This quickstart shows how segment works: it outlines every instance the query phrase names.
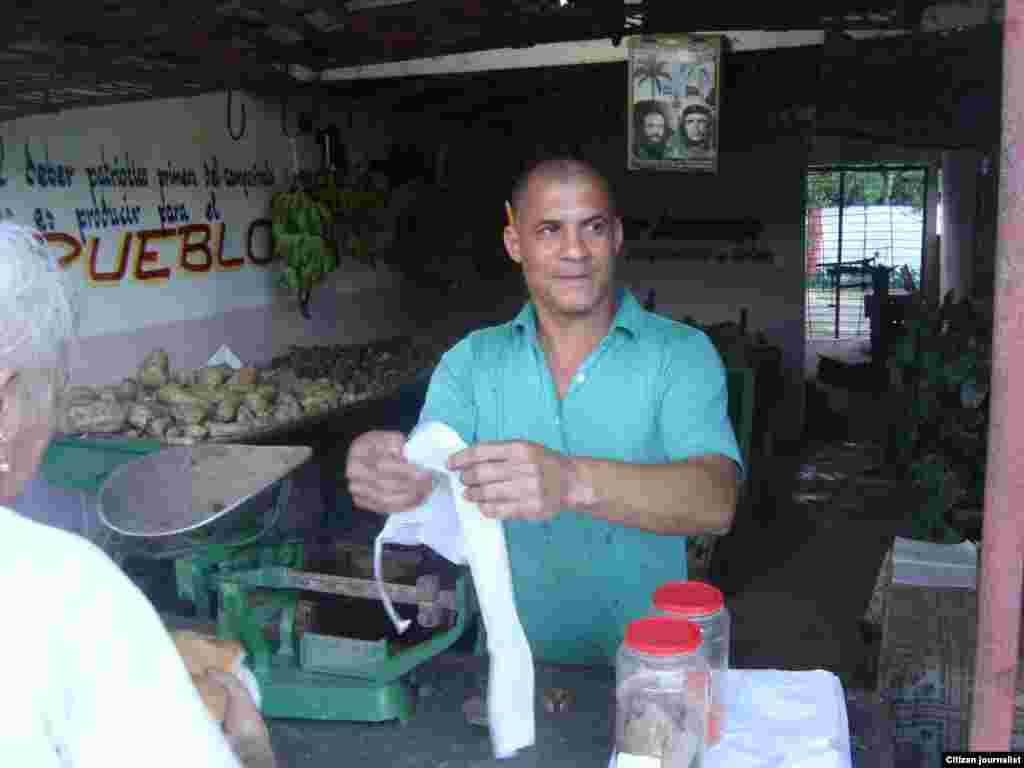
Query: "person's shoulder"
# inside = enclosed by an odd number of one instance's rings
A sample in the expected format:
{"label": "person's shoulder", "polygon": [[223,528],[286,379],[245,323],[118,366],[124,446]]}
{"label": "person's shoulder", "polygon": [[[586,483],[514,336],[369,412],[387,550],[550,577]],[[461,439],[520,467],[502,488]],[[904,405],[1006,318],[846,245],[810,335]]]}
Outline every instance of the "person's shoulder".
{"label": "person's shoulder", "polygon": [[116,589],[118,584],[127,579],[106,553],[92,542],[76,533],[28,519],[9,509],[0,506],[0,574],[6,571],[21,578],[30,578],[40,586],[53,580],[62,585],[61,590],[69,595],[80,587],[91,589],[101,586],[105,589]]}
{"label": "person's shoulder", "polygon": [[656,345],[661,351],[666,364],[670,366],[721,363],[720,358],[709,336],[700,328],[678,320],[644,310],[644,335],[649,343]]}
{"label": "person's shoulder", "polygon": [[708,339],[707,335],[700,328],[664,315],[647,310],[643,310],[643,330],[644,336],[657,343],[668,345],[688,345],[699,344]]}
{"label": "person's shoulder", "polygon": [[503,323],[487,326],[471,331],[454,344],[441,358],[449,366],[460,368],[470,365],[486,365],[497,361],[513,342],[517,332],[515,319]]}
{"label": "person's shoulder", "polygon": [[85,539],[64,529],[38,522],[23,516],[11,509],[0,506],[0,546],[12,556],[33,558],[33,547],[42,547],[47,552],[74,550],[87,550],[93,545]]}

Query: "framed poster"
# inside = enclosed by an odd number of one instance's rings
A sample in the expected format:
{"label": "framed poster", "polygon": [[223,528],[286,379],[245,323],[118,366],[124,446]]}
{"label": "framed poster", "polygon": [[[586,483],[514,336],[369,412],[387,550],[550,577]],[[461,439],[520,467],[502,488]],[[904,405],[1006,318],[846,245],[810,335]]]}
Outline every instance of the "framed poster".
{"label": "framed poster", "polygon": [[718,168],[718,148],[722,38],[718,36],[700,37],[662,35],[632,38],[629,43],[628,72],[628,128],[627,169],[644,170],[716,173]]}

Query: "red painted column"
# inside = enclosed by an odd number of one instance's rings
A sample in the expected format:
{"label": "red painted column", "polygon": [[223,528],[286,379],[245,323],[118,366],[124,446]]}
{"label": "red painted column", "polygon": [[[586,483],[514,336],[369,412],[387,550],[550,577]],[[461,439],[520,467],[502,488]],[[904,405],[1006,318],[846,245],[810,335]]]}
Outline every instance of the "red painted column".
{"label": "red painted column", "polygon": [[971,750],[1007,750],[1014,720],[1022,587],[1022,549],[1024,538],[1024,436],[1024,238],[1024,145],[1018,143],[1018,131],[1024,130],[1024,0],[1007,0],[1004,30],[1004,83],[1002,152],[999,219],[994,291],[995,303],[991,405],[980,580],[978,588],[978,625],[974,696],[970,742]]}

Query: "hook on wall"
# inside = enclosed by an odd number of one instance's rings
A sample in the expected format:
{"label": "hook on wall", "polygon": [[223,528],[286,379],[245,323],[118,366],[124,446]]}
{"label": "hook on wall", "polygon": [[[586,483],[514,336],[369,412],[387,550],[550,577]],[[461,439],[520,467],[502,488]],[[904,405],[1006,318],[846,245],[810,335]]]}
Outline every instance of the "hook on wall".
{"label": "hook on wall", "polygon": [[237,142],[244,136],[246,129],[246,110],[244,102],[241,102],[241,129],[237,135],[233,132],[232,122],[233,89],[228,89],[227,98],[227,126],[230,137]]}

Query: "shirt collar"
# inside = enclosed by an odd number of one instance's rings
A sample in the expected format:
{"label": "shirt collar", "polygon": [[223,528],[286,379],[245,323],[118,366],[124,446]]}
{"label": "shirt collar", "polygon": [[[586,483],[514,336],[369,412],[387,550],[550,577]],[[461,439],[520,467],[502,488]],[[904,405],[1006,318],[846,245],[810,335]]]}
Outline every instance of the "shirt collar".
{"label": "shirt collar", "polygon": [[[630,337],[635,338],[640,331],[643,318],[643,310],[633,294],[628,288],[620,287],[616,293],[616,304],[617,308],[611,325],[611,329],[619,328],[626,332]],[[514,327],[527,333],[532,338],[536,338],[536,316],[534,307],[532,302],[527,302],[523,308],[513,320]]]}

